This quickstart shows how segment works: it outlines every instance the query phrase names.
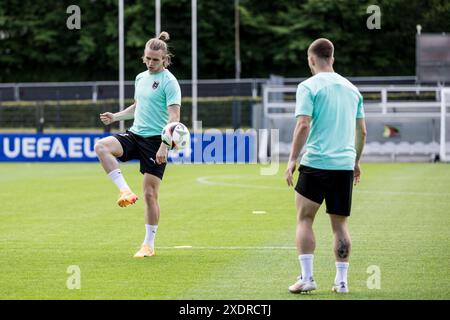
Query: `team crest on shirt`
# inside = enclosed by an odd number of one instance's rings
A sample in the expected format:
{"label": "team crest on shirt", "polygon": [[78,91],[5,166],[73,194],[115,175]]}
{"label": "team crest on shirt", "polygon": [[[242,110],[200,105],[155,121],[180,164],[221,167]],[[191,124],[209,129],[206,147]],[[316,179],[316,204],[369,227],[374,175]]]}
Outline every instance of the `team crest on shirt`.
{"label": "team crest on shirt", "polygon": [[155,91],[158,87],[160,82],[158,81],[154,81],[152,87]]}

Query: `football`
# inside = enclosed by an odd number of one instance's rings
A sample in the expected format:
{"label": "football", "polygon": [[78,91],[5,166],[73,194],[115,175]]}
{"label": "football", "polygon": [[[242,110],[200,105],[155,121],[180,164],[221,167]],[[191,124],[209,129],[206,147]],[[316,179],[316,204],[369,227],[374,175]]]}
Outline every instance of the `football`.
{"label": "football", "polygon": [[188,129],[185,125],[180,122],[171,122],[166,125],[161,132],[161,136],[162,142],[168,146],[170,150],[174,149],[177,150],[181,150],[189,147],[190,143],[190,134]]}

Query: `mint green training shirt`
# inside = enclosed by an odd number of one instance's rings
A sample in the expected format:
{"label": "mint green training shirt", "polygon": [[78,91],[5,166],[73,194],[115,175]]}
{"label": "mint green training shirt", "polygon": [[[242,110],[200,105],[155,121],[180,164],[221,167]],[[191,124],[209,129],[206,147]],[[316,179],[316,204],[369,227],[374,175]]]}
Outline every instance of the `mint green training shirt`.
{"label": "mint green training shirt", "polygon": [[321,72],[299,84],[297,89],[295,117],[303,115],[311,116],[311,123],[309,135],[306,142],[306,152],[303,156],[300,163],[303,165],[319,169],[332,170],[354,170],[356,155],[355,144],[356,118],[364,118],[363,103],[363,98],[356,87],[349,81],[335,72]]}
{"label": "mint green training shirt", "polygon": [[151,74],[148,70],[141,73],[136,76],[135,85],[135,94],[134,98],[136,102],[136,107],[134,115],[134,121],[132,126],[129,130],[136,134],[144,137],[159,136],[162,130],[167,123],[169,118],[167,107],[174,104],[181,106],[181,90],[178,81],[169,70],[165,69],[157,74]]}

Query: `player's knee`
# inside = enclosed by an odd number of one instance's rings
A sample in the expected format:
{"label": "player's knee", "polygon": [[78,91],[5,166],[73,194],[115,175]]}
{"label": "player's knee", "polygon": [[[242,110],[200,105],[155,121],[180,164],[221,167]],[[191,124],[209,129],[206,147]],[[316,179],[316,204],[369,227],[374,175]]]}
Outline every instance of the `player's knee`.
{"label": "player's knee", "polygon": [[97,155],[100,156],[104,154],[109,152],[109,150],[106,143],[104,141],[100,140],[96,142],[94,146],[94,150]]}
{"label": "player's knee", "polygon": [[341,224],[334,224],[332,225],[332,229],[334,236],[338,239],[344,238],[348,240],[349,240],[349,233],[347,225],[345,224],[339,223]]}
{"label": "player's knee", "polygon": [[314,220],[314,215],[304,214],[306,213],[298,213],[297,218],[297,223],[302,224],[312,224]]}
{"label": "player's knee", "polygon": [[144,189],[144,196],[147,203],[149,203],[156,202],[158,199],[158,194],[154,188],[150,187]]}

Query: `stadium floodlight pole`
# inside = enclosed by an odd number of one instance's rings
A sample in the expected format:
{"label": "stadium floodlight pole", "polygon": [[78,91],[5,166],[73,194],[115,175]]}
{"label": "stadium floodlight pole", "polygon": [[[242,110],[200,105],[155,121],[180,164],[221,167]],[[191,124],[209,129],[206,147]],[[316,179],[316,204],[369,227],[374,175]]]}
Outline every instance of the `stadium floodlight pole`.
{"label": "stadium floodlight pole", "polygon": [[191,0],[191,24],[192,50],[191,48],[192,54],[192,126],[194,133],[197,129],[197,0]]}
{"label": "stadium floodlight pole", "polygon": [[236,82],[238,82],[240,78],[241,70],[240,49],[240,33],[239,26],[240,28],[239,13],[239,0],[235,0],[235,76]]}
{"label": "stadium floodlight pole", "polygon": [[161,31],[161,0],[155,0],[155,36],[158,37]]}
{"label": "stadium floodlight pole", "polygon": [[239,9],[239,0],[235,0],[234,2],[235,38],[235,75],[234,94],[235,98],[233,102],[233,108],[232,112],[233,116],[233,127],[235,130],[239,128],[241,120],[240,119],[241,108],[241,104],[238,97],[240,93],[240,88],[239,84],[241,71],[240,50],[240,32],[239,28],[240,24]]}
{"label": "stadium floodlight pole", "polygon": [[[119,22],[119,27],[118,31],[119,35],[119,107],[120,111],[124,111],[124,4],[123,0],[118,0],[119,8],[119,14],[118,18]],[[124,131],[124,120],[120,120],[120,132]]]}

